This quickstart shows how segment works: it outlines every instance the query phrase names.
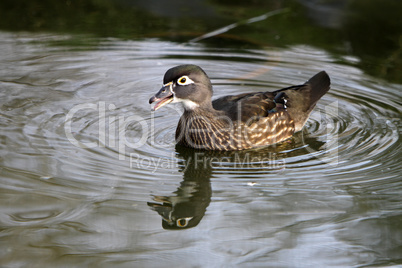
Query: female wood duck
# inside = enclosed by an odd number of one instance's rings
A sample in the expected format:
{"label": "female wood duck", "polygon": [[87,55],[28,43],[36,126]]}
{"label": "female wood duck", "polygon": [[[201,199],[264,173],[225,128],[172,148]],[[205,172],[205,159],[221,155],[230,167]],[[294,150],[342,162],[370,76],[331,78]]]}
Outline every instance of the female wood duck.
{"label": "female wood duck", "polygon": [[149,103],[155,103],[153,109],[154,111],[169,103],[181,102],[184,108],[184,112],[180,119],[176,131],[176,140],[178,144],[198,149],[215,150],[240,150],[270,145],[288,139],[296,132],[301,130],[317,102],[330,89],[330,79],[326,72],[322,71],[314,76],[303,85],[292,86],[272,92],[260,92],[226,96],[211,101],[213,93],[211,82],[207,75],[198,65],[181,65],[170,69],[164,75],[163,86],[154,96],[150,98]]}

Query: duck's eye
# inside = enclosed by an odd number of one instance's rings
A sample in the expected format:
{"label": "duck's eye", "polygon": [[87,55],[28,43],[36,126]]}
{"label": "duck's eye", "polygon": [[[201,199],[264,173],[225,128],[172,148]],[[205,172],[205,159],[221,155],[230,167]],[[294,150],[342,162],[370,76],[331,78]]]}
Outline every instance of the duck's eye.
{"label": "duck's eye", "polygon": [[181,218],[176,220],[176,223],[178,227],[182,227],[183,228],[187,226],[189,222],[193,217],[188,217],[184,218]]}
{"label": "duck's eye", "polygon": [[193,81],[187,76],[184,76],[180,77],[177,81],[177,83],[180,85],[188,85],[194,83],[194,81]]}

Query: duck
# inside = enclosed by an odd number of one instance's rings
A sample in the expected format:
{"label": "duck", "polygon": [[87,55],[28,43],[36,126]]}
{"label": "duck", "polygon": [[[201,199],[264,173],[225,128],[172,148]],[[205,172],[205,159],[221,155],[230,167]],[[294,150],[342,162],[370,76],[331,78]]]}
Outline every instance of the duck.
{"label": "duck", "polygon": [[229,151],[234,151],[250,149],[272,145],[286,140],[302,129],[319,99],[330,90],[330,79],[326,71],[321,71],[302,84],[294,85],[274,91],[244,93],[235,95],[230,95],[218,98],[212,101],[213,93],[213,87],[210,79],[206,73],[201,67],[191,64],[186,64],[173,67],[166,71],[163,80],[163,86],[156,94],[149,99],[149,103],[153,105],[151,111],[156,111],[166,105],[173,103],[181,103],[184,109],[183,113],[180,118],[176,129],[175,138],[178,145],[204,150]]}

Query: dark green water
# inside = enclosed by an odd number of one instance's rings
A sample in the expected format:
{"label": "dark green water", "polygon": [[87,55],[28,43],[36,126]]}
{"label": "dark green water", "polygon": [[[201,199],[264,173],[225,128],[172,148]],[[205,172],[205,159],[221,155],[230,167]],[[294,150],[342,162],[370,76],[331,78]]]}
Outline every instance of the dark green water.
{"label": "dark green water", "polygon": [[[383,1],[381,5],[372,1],[253,1],[246,5],[232,1],[157,2],[121,1],[71,1],[66,2],[36,1],[2,1],[0,8],[0,262],[1,267],[238,267],[337,267],[394,266],[402,264],[402,225],[401,112],[402,108],[401,49],[401,25],[392,15],[402,5],[397,1]],[[212,79],[215,97],[251,91],[272,90],[303,82],[320,70],[327,70],[332,82],[331,90],[318,104],[303,130],[287,142],[263,149],[232,153],[209,153],[175,147],[174,133],[182,108],[173,104],[152,113],[147,100],[161,87],[163,73],[172,66],[187,63],[201,65]],[[174,219],[178,230],[169,230],[168,220]]]}

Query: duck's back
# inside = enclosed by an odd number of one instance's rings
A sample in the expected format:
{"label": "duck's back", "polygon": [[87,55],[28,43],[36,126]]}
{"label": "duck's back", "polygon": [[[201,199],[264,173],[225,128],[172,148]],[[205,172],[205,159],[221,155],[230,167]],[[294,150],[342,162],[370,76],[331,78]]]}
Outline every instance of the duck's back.
{"label": "duck's back", "polygon": [[273,100],[275,96],[273,92],[257,92],[255,93],[247,93],[238,95],[234,95],[222,97],[217,99],[212,102],[213,108],[224,112],[233,120],[240,120],[243,122],[247,122],[250,118],[254,117],[255,119],[259,117],[264,117],[268,116],[268,111],[274,109],[276,105]]}
{"label": "duck's back", "polygon": [[300,131],[304,125],[314,107],[319,99],[329,90],[330,79],[324,70],[314,76],[304,84],[285,88],[272,92],[266,92],[246,93],[238,95],[228,96],[222,97],[217,99],[212,102],[214,109],[222,111],[233,120],[239,120],[243,122],[251,123],[269,116],[280,111],[288,113],[290,118],[294,120],[295,131]]}

